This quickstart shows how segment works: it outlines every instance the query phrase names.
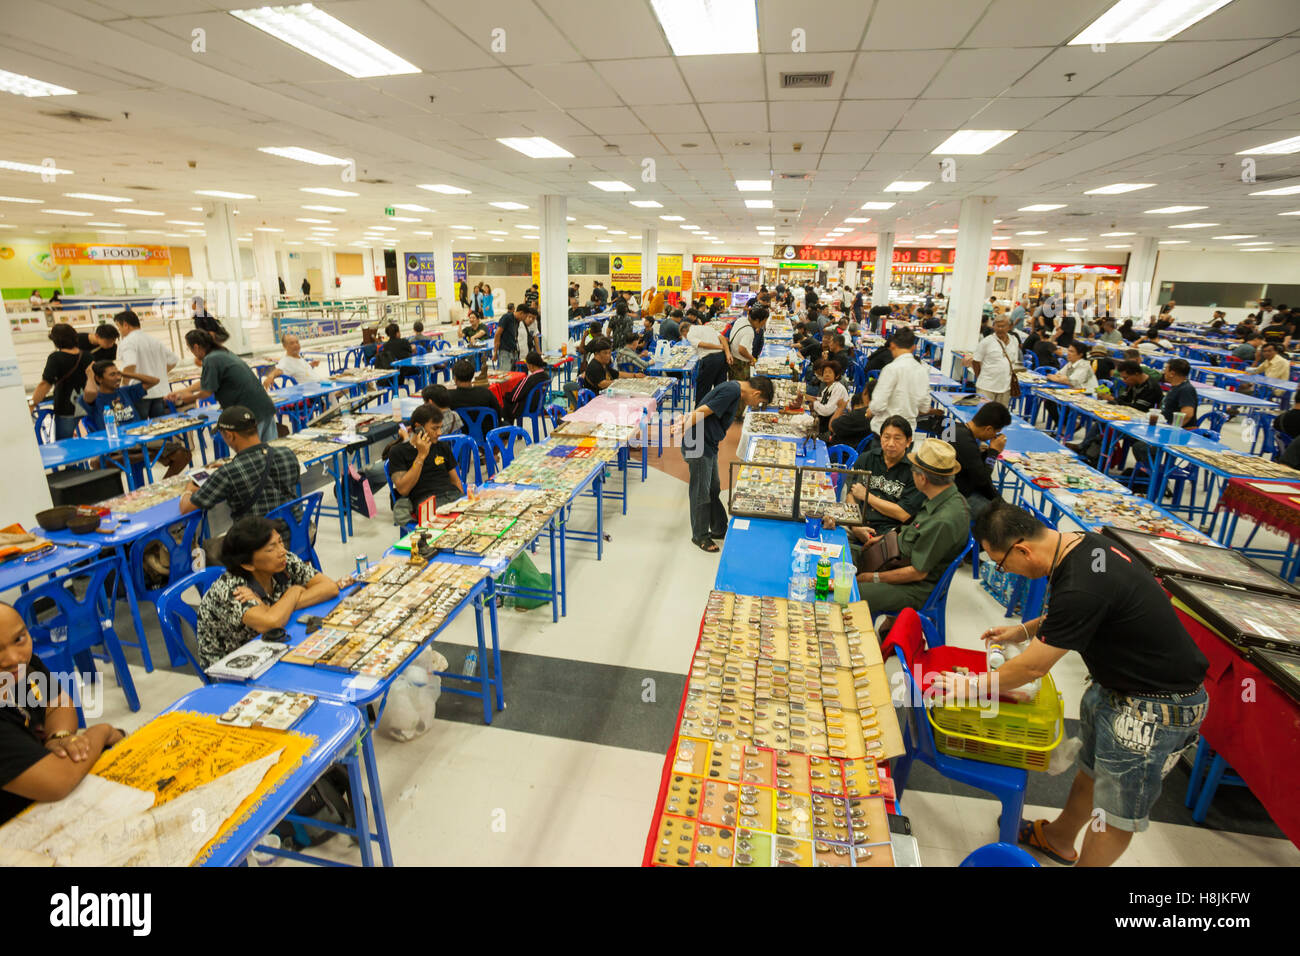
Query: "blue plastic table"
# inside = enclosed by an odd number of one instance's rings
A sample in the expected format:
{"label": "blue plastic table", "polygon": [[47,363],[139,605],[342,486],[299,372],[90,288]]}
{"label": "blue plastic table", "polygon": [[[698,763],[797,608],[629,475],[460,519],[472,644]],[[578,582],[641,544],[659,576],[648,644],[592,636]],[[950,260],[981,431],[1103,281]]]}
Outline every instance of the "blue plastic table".
{"label": "blue plastic table", "polygon": [[[359,846],[363,866],[373,866],[371,840],[361,837],[370,830],[356,746],[363,724],[360,712],[355,708],[335,701],[319,699],[294,727],[293,731],[314,737],[316,742],[298,766],[269,793],[245,820],[229,832],[215,845],[201,865],[207,867],[239,866],[253,850],[302,861],[334,866],[348,865],[313,856],[259,845],[261,840],[284,818],[318,827],[334,829],[331,825],[290,815],[292,809],[307,793],[315,782],[335,763],[343,764],[348,774],[356,823],[355,831],[339,826],[338,831],[353,835]],[[239,684],[214,684],[198,688],[172,704],[161,713],[180,711],[213,716],[222,714],[243,696],[248,688]]]}
{"label": "blue plastic table", "polygon": [[[758,518],[740,518],[732,517],[729,521],[714,585],[714,589],[754,596],[772,596],[786,598],[789,592],[790,556],[798,540],[803,536],[804,524],[800,522]],[[821,538],[824,542],[842,545],[842,559],[849,559],[848,536],[846,530],[838,527],[832,531],[821,531]],[[851,600],[859,600],[856,579],[852,585]]]}
{"label": "blue plastic table", "polygon": [[419,386],[422,388],[429,384],[430,370],[446,367],[450,375],[450,367],[463,358],[469,358],[473,360],[476,370],[482,367],[483,358],[492,353],[492,345],[474,347],[464,354],[452,354],[447,351],[432,350],[424,354],[394,361],[392,366],[397,369],[410,367],[419,370]]}
{"label": "blue plastic table", "polygon": [[1228,453],[1236,451],[1230,447],[1179,427],[1165,424],[1153,426],[1146,422],[1109,421],[1104,423],[1102,448],[1099,460],[1107,463],[1115,443],[1121,436],[1148,446],[1150,475],[1147,498],[1155,504],[1162,500],[1163,492],[1171,466],[1168,449],[1172,445],[1181,445]]}
{"label": "blue plastic table", "polygon": [[[66,544],[57,544],[53,551],[36,553],[25,558],[19,556],[0,563],[0,593],[21,587],[43,577],[52,577],[59,572],[76,564],[98,558],[97,546],[77,547]],[[38,529],[34,532],[39,536],[47,536],[45,532]]]}
{"label": "blue plastic table", "polygon": [[[110,441],[105,433],[101,432],[93,436],[82,437],[78,436],[57,441],[43,443],[38,446],[44,470],[48,471],[85,462],[98,460],[102,468],[110,465],[125,473],[129,491],[136,488],[134,474],[129,462],[129,450],[145,445],[142,440],[128,434],[120,434],[118,441]],[[119,461],[109,456],[119,453],[123,460]]]}
{"label": "blue plastic table", "polygon": [[[698,353],[688,359],[686,365],[676,368],[669,368],[654,362],[643,371],[649,376],[664,376],[674,379],[672,392],[671,411],[692,411],[697,389],[699,357]],[[687,386],[689,378],[689,391]]]}

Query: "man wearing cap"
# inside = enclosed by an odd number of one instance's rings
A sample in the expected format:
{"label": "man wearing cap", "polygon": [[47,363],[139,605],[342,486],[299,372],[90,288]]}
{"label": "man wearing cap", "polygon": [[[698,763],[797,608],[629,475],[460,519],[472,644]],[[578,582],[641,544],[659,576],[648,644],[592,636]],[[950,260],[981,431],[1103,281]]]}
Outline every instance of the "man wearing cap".
{"label": "man wearing cap", "polygon": [[993,333],[981,339],[970,357],[963,359],[963,364],[974,369],[976,392],[993,402],[1009,407],[1012,395],[1012,384],[1016,368],[1021,362],[1019,341],[1010,332],[1011,322],[999,314],[993,321]]}
{"label": "man wearing cap", "polygon": [[257,419],[247,407],[237,405],[224,409],[218,420],[216,428],[234,453],[233,458],[214,470],[202,485],[191,481],[179,500],[179,509],[182,514],[197,510],[210,510],[223,501],[228,503],[233,521],[249,515],[261,516],[297,497],[299,465],[296,455],[286,447],[265,444],[260,439]]}
{"label": "man wearing cap", "polygon": [[1110,350],[1104,345],[1098,344],[1092,346],[1088,353],[1088,358],[1099,386],[1108,386],[1115,374],[1116,361],[1112,356]]}
{"label": "man wearing cap", "polygon": [[[953,446],[941,440],[927,437],[909,456],[914,486],[927,500],[898,533],[899,552],[906,565],[892,570],[858,573],[860,595],[875,615],[895,613],[906,607],[920,608],[928,598],[939,578],[966,545],[970,532],[970,509],[953,481],[960,469]],[[868,546],[876,539],[872,538],[863,546]]]}

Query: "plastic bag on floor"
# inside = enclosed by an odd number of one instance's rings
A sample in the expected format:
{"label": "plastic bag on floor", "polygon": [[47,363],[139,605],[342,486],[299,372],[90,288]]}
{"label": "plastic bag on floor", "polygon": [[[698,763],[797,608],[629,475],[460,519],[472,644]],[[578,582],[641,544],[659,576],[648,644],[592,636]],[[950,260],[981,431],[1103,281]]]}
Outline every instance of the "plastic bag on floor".
{"label": "plastic bag on floor", "polygon": [[1049,775],[1058,775],[1073,767],[1078,753],[1082,745],[1081,739],[1077,737],[1071,737],[1066,739],[1052,751],[1047,769]]}
{"label": "plastic bag on floor", "polygon": [[396,679],[389,693],[386,707],[379,725],[380,731],[399,741],[409,741],[427,732],[434,721],[436,705],[441,693],[441,679],[433,672],[449,670],[447,659],[431,648],[426,648]]}

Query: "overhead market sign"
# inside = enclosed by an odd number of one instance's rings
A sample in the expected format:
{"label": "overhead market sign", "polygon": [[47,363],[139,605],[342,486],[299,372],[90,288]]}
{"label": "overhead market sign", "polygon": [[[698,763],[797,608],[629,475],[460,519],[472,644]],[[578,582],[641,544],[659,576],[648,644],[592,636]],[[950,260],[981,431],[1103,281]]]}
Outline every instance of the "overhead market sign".
{"label": "overhead market sign", "polygon": [[95,265],[170,263],[170,249],[164,246],[113,244],[51,244],[52,258],[57,264],[74,265]]}
{"label": "overhead market sign", "polygon": [[1035,263],[1032,268],[1034,274],[1071,274],[1115,276],[1123,275],[1124,267],[1120,265],[1094,264],[1043,263]]}
{"label": "overhead market sign", "polygon": [[[843,247],[810,245],[804,246],[774,246],[774,258],[789,260],[839,261],[875,264],[877,251],[875,247]],[[893,250],[892,262],[899,265],[920,264],[943,265],[951,266],[955,264],[956,248],[897,248]],[[990,251],[988,264],[991,269],[1021,265],[1024,253],[1020,250],[994,249]]]}

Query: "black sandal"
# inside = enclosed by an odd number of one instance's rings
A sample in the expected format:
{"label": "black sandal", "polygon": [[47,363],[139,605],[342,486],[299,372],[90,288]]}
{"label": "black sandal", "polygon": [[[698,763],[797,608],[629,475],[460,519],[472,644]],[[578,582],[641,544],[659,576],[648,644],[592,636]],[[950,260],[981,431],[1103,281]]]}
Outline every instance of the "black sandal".
{"label": "black sandal", "polygon": [[710,537],[703,539],[693,540],[695,546],[708,553],[718,553],[720,549]]}

